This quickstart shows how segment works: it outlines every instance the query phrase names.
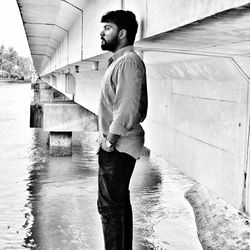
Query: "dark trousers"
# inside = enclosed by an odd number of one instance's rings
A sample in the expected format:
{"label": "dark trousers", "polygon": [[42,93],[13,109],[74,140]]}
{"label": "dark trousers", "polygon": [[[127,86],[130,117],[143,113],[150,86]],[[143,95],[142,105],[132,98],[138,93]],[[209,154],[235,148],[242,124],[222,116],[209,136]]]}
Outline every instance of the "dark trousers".
{"label": "dark trousers", "polygon": [[130,201],[129,184],[134,168],[136,160],[131,156],[125,153],[121,153],[116,150],[112,152],[107,152],[100,148],[98,160],[99,165],[98,182],[98,210],[101,216],[104,237],[105,247],[106,250],[132,250],[133,228],[132,210]]}

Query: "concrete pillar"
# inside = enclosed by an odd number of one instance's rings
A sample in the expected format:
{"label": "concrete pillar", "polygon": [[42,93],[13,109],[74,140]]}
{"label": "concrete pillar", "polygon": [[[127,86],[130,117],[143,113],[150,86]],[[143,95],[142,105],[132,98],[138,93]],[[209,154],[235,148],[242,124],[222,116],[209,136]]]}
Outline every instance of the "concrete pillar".
{"label": "concrete pillar", "polygon": [[65,93],[70,94],[75,94],[75,79],[73,75],[71,74],[65,74]]}
{"label": "concrete pillar", "polygon": [[49,154],[53,156],[67,156],[72,155],[72,131],[97,131],[97,116],[92,113],[86,109],[75,103],[68,98],[60,92],[56,90],[40,80],[35,84],[33,85],[34,93],[34,102],[31,103],[30,110],[30,128],[41,128],[45,131],[49,132],[47,143],[49,146]]}
{"label": "concrete pillar", "polygon": [[50,89],[46,88],[47,89],[41,89],[39,93],[40,93],[39,100],[39,102],[52,102],[53,100],[53,90],[51,87]]}
{"label": "concrete pillar", "polygon": [[53,91],[54,91],[52,87],[45,83],[41,83],[41,81],[38,81],[38,82],[31,85],[31,89],[35,90],[34,91],[34,99],[33,97],[34,102],[49,102],[53,101]]}
{"label": "concrete pillar", "polygon": [[50,132],[49,135],[49,154],[52,156],[68,156],[72,155],[72,132]]}
{"label": "concrete pillar", "polygon": [[39,89],[51,89],[52,87],[44,81],[42,80],[37,80],[37,82],[39,85]]}
{"label": "concrete pillar", "polygon": [[32,84],[36,83],[37,79],[37,76],[35,72],[33,72],[31,76],[31,82]]}
{"label": "concrete pillar", "polygon": [[39,90],[39,83],[35,82],[33,83],[32,81],[31,85],[31,89],[38,90]]}
{"label": "concrete pillar", "polygon": [[38,103],[31,103],[30,108],[30,127],[33,128],[42,128],[43,126],[43,116],[44,114],[42,105]]}
{"label": "concrete pillar", "polygon": [[35,89],[34,88],[34,92],[33,101],[35,102],[39,102],[40,100],[40,91]]}
{"label": "concrete pillar", "polygon": [[53,90],[53,102],[55,102],[59,101],[59,102],[63,101],[67,101],[70,99],[68,98],[63,94],[60,92],[55,90],[54,92]]}

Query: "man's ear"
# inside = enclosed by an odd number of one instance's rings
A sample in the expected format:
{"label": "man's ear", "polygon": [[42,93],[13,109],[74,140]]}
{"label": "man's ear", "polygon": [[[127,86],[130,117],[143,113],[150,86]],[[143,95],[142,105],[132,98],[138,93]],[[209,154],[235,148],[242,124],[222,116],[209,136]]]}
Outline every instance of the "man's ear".
{"label": "man's ear", "polygon": [[119,37],[121,40],[125,38],[127,35],[127,30],[123,29],[122,28],[119,32]]}

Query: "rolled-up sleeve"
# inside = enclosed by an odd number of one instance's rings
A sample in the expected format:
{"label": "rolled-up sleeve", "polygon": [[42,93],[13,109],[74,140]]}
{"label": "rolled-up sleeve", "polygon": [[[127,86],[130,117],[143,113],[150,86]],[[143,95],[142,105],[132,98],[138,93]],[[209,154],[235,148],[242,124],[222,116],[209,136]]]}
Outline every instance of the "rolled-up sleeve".
{"label": "rolled-up sleeve", "polygon": [[127,60],[120,63],[114,80],[115,84],[115,97],[113,105],[113,120],[110,126],[109,131],[114,134],[117,134],[122,136],[126,135],[127,131],[131,129],[134,125],[140,122],[140,118],[139,109],[141,94],[141,90],[144,79],[145,74],[143,66],[132,60]]}

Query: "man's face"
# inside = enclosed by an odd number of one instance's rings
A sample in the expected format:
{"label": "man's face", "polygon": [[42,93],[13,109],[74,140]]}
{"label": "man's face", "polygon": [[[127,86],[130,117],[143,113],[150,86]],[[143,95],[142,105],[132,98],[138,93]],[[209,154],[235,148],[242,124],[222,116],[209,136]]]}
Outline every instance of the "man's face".
{"label": "man's face", "polygon": [[110,23],[105,23],[104,22],[103,29],[100,34],[101,38],[101,46],[102,50],[107,50],[113,52],[115,52],[117,47],[119,43],[118,36],[119,30],[116,24],[109,22]]}

